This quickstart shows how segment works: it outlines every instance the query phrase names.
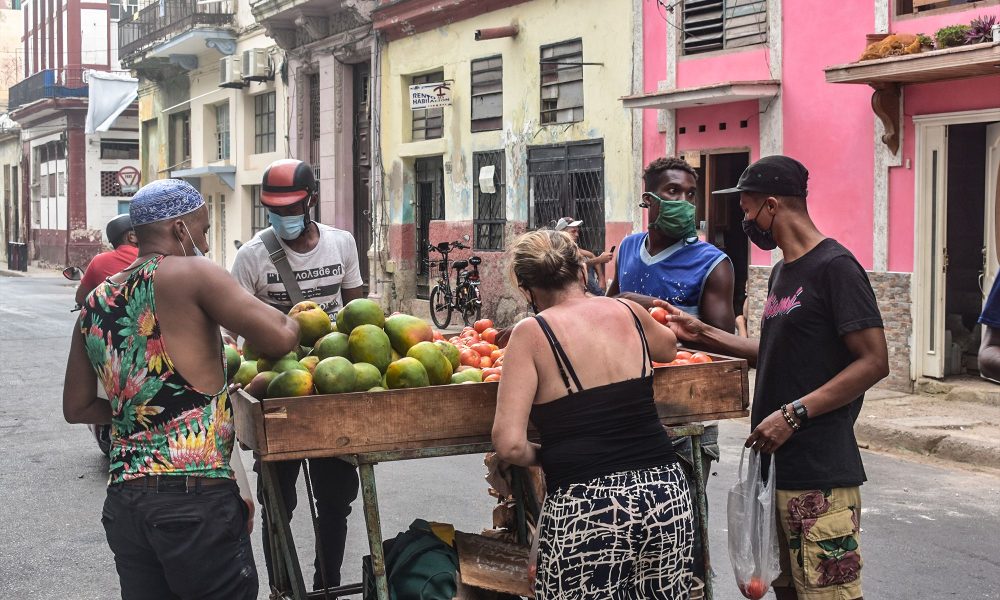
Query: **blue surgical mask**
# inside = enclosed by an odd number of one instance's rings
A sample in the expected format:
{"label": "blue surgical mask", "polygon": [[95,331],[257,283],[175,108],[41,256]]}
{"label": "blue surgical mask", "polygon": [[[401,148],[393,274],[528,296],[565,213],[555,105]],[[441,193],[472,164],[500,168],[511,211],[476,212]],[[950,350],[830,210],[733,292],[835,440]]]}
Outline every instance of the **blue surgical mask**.
{"label": "blue surgical mask", "polygon": [[305,227],[305,215],[282,216],[270,211],[268,213],[269,221],[275,232],[279,237],[285,240],[293,240],[298,238],[302,233]]}
{"label": "blue surgical mask", "polygon": [[[193,252],[194,256],[202,257],[206,255],[199,249],[192,236],[185,222],[182,222],[187,233],[192,242]],[[186,253],[182,244],[182,251],[186,257]]]}

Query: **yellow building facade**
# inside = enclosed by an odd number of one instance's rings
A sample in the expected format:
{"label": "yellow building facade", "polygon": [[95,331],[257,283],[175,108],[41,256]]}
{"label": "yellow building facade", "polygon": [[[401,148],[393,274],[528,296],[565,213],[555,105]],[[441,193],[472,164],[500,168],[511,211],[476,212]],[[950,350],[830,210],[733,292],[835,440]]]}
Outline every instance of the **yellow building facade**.
{"label": "yellow building facade", "polygon": [[[373,249],[379,285],[372,288],[390,308],[424,314],[428,289],[434,286],[438,270],[423,263],[434,255],[425,246],[469,237],[471,252],[482,257],[483,315],[509,324],[526,304],[505,276],[503,251],[519,231],[548,226],[563,215],[583,220],[580,246],[598,253],[618,243],[641,217],[638,206],[641,136],[638,112],[624,109],[620,99],[636,90],[636,50],[634,4],[628,0],[576,0],[569,19],[567,3],[554,0],[481,3],[476,7],[437,16],[419,0],[385,5],[371,15],[383,43],[376,60],[379,115],[372,131],[379,146],[383,180],[373,193],[375,240]],[[424,83],[423,92],[450,94],[450,105],[438,109],[412,109],[411,86]],[[467,259],[470,251],[453,253],[451,259]]]}

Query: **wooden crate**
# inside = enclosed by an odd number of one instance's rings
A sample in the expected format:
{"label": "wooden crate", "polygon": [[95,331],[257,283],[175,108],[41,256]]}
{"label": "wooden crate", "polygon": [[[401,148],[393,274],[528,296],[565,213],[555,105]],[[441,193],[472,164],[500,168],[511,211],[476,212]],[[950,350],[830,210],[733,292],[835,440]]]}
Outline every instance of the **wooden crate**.
{"label": "wooden crate", "polygon": [[[482,383],[381,391],[257,400],[241,389],[232,396],[237,436],[243,445],[253,450],[265,460],[284,460],[378,452],[412,450],[469,444],[490,443],[498,383]],[[747,414],[749,391],[746,361],[714,355],[715,363],[656,368],[654,379],[654,393],[661,419],[666,424],[741,417]]]}

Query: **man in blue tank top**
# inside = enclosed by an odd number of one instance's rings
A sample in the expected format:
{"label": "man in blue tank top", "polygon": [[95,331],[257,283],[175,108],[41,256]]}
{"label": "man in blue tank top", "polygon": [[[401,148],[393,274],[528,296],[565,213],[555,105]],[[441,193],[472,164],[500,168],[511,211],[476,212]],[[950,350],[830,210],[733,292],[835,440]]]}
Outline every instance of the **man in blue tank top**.
{"label": "man in blue tank top", "polygon": [[[619,246],[615,278],[608,291],[608,296],[619,296],[636,302],[648,309],[658,298],[722,330],[735,332],[735,317],[733,305],[734,271],[729,257],[713,245],[698,239],[695,221],[695,200],[697,188],[697,173],[687,162],[673,157],[661,157],[651,162],[643,172],[644,191],[640,205],[648,210],[647,232],[628,235]],[[712,461],[719,459],[718,425],[707,423],[702,439],[702,465],[706,480]],[[684,437],[674,440],[675,450],[684,463],[690,480],[692,479],[694,459],[690,438]],[[696,548],[695,574],[704,581],[705,575],[700,550]]]}

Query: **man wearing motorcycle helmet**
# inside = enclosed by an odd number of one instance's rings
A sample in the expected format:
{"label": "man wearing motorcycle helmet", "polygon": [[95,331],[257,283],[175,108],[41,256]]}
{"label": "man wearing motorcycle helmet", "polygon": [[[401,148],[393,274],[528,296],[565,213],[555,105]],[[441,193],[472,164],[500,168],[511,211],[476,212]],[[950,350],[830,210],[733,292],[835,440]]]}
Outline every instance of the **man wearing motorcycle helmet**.
{"label": "man wearing motorcycle helmet", "polygon": [[106,226],[106,237],[114,250],[99,254],[93,258],[86,269],[76,292],[76,303],[81,306],[89,293],[108,277],[119,272],[134,262],[138,251],[136,235],[132,229],[132,224],[129,214],[121,214],[112,219]]}
{"label": "man wearing motorcycle helmet", "polygon": [[[239,248],[231,272],[241,285],[261,300],[287,313],[294,304],[267,247],[268,243],[283,253],[303,297],[318,304],[332,316],[348,302],[363,295],[357,246],[351,233],[317,222],[309,217],[318,200],[317,184],[311,167],[300,160],[282,159],[272,163],[264,173],[260,196],[271,225]],[[310,459],[309,471],[313,492],[317,500],[319,551],[315,561],[314,589],[322,589],[324,581],[329,586],[339,585],[347,530],[347,518],[358,493],[359,481],[356,467],[336,458]],[[296,484],[302,461],[292,460],[277,463],[278,481],[287,503],[290,518],[296,504]],[[262,513],[265,525],[262,529],[264,553],[270,583],[275,583],[270,550],[267,510]],[[264,506],[264,493],[258,477],[258,499]],[[259,461],[254,468],[259,472]]]}

